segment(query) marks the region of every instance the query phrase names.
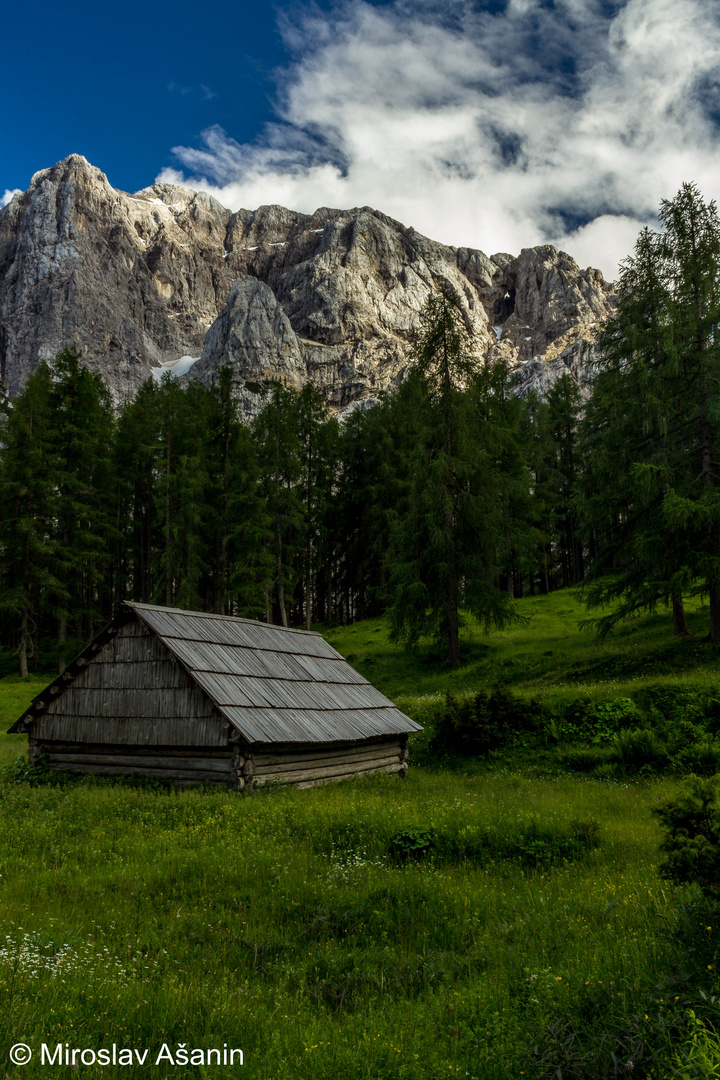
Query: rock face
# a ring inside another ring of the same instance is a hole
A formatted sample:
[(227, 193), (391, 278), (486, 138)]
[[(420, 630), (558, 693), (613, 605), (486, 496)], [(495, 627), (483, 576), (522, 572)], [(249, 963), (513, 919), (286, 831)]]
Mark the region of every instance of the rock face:
[(89, 366), (99, 369), (117, 404), (134, 395), (144, 379), (183, 357), (200, 357), (185, 376), (211, 383), (222, 365), (231, 365), (247, 412), (255, 411), (259, 399), (251, 387), (258, 379), (279, 378), (292, 386), (315, 381), (331, 407), (340, 411), (398, 384), (410, 360), (411, 338), (428, 295), (443, 286), (459, 295), (478, 352), (490, 361), (503, 356), (518, 373), (518, 393), (546, 389), (565, 370), (582, 386), (588, 369), (588, 351), (600, 322), (612, 311), (613, 293), (598, 270), (581, 270), (571, 257), (548, 246), (526, 249), (517, 257), (439, 245), (369, 207), (345, 211), (323, 208), (308, 216), (276, 206), (232, 213), (208, 195), (171, 185), (155, 185), (131, 196), (112, 188), (104, 175), (76, 154), (34, 176), (29, 189), (0, 210), (0, 373), (9, 395), (17, 394), (40, 359), (52, 357), (64, 346), (76, 343)]

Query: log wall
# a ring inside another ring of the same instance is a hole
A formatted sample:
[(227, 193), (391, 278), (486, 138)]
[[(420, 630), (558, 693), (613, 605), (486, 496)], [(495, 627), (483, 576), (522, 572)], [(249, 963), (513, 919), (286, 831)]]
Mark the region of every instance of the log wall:
[(319, 744), (314, 746), (261, 747), (253, 749), (236, 745), (222, 749), (210, 747), (146, 746), (52, 740), (30, 737), (30, 762), (40, 759), (51, 770), (100, 775), (129, 775), (170, 780), (180, 784), (213, 783), (251, 791), (256, 787), (291, 785), (307, 788), (334, 781), (381, 772), (394, 773), (404, 776), (407, 770), (407, 753), (405, 740), (387, 739), (356, 743), (336, 743), (326, 748)]
[(364, 776), (379, 772), (394, 773), (404, 776), (407, 771), (407, 738), (396, 737), (347, 743), (298, 747), (292, 744), (282, 747), (256, 747), (247, 756), (252, 759), (252, 784), (259, 787), (290, 784), (303, 788), (311, 787), (356, 776)]
[(30, 738), (30, 762), (41, 759), (46, 767), (56, 771), (102, 775), (132, 775), (141, 777), (166, 779), (180, 784), (212, 783), (239, 788), (244, 786), (240, 771), (243, 760), (234, 748), (184, 747), (171, 746), (135, 747), (120, 744), (116, 745), (51, 741)]

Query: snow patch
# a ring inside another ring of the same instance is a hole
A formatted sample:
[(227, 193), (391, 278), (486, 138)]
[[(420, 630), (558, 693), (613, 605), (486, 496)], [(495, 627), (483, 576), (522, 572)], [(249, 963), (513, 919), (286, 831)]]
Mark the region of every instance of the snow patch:
[(496, 338), (498, 342), (500, 341), (502, 332), (502, 326), (500, 325), (498, 326), (494, 326), (493, 329), (496, 335)]
[(157, 368), (152, 368), (152, 375), (155, 381), (159, 382), (167, 372), (177, 377), (181, 376), (187, 373), (192, 366), (201, 358), (199, 357), (192, 357), (188, 355), (184, 355), (177, 359), (166, 363)]
[(127, 196), (130, 200), (140, 204), (144, 206), (155, 204), (162, 206), (164, 209), (169, 210), (166, 204), (161, 200), (156, 198), (151, 200), (145, 199), (139, 199), (132, 196)]

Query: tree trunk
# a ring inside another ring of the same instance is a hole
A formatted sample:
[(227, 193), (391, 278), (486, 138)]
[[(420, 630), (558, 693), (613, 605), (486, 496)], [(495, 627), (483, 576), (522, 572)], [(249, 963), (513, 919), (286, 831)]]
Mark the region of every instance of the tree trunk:
[(710, 637), (713, 642), (720, 642), (720, 581), (716, 579), (709, 583), (710, 625)]
[(276, 554), (276, 597), (281, 624), (284, 628), (288, 626), (288, 621), (284, 597), (283, 565), (282, 558), (282, 541), (280, 520), (280, 516), (276, 512), (276, 539), (277, 543)]
[(448, 576), (446, 592), (448, 645), (447, 666), (456, 667), (461, 663), (459, 637), (458, 583), (455, 553), (455, 533), (453, 515), (451, 509), (446, 515), (446, 532), (450, 548), (448, 564)]
[(166, 606), (172, 606), (172, 583), (171, 560), (171, 509), (170, 486), (171, 450), (170, 449), (170, 437), (168, 433), (168, 439), (166, 461), (166, 479), (167, 485), (165, 497), (165, 553), (166, 557), (165, 576), (165, 600)]
[(673, 594), (672, 601), (674, 632), (674, 637), (683, 637), (689, 635), (689, 629), (687, 625), (682, 596), (682, 593)]
[(312, 608), (313, 600), (312, 577), (312, 545), (309, 530), (308, 532), (306, 546), (306, 573), (304, 603), (305, 609), (305, 626), (308, 631), (312, 630)]
[(226, 614), (229, 589), (228, 586), (228, 541), (227, 536), (223, 536), (220, 546), (219, 569), (219, 587), (216, 582), (216, 593), (215, 610), (217, 614), (224, 615)]
[(20, 642), (18, 651), (19, 661), (19, 673), (21, 678), (28, 678), (28, 667), (27, 658), (29, 634), (28, 631), (28, 620), (27, 611), (23, 610), (21, 617)]
[(58, 672), (62, 672), (66, 666), (67, 616), (66, 612), (60, 612), (58, 624)]

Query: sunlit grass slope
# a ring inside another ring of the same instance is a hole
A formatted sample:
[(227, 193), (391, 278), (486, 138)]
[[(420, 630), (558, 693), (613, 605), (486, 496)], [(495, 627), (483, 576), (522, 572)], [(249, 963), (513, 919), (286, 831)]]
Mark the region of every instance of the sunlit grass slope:
[(460, 668), (448, 670), (428, 642), (413, 654), (390, 642), (387, 622), (379, 617), (344, 627), (325, 628), (327, 639), (382, 691), (402, 705), (426, 696), (439, 697), (449, 691), (462, 693), (504, 682), (516, 693), (539, 697), (548, 704), (582, 695), (598, 699), (622, 696), (646, 681), (658, 686), (683, 686), (689, 689), (708, 690), (717, 687), (720, 678), (719, 651), (705, 640), (708, 630), (708, 610), (698, 599), (687, 603), (691, 638), (679, 641), (673, 637), (671, 616), (664, 610), (630, 621), (603, 642), (592, 632), (579, 628), (589, 614), (573, 589), (516, 601), (517, 610), (522, 620), (507, 630), (485, 633), (472, 617), (467, 617)]

